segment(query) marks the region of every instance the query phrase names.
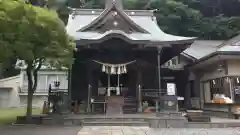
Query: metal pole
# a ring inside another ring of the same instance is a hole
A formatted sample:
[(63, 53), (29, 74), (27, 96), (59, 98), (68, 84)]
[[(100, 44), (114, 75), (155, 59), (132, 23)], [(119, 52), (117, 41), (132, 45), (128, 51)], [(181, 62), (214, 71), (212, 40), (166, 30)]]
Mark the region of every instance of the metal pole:
[(110, 93), (110, 84), (111, 86), (110, 82), (111, 84), (110, 79), (110, 73), (108, 73), (108, 85), (107, 92), (107, 96), (111, 96)]
[(142, 112), (143, 111), (142, 102), (142, 98), (141, 85), (138, 86), (139, 91), (138, 96), (139, 94), (139, 100), (138, 98), (139, 102), (139, 112)]
[(91, 85), (89, 85), (88, 88), (88, 106), (87, 111), (89, 114), (90, 110), (91, 98)]
[[(157, 50), (158, 48), (158, 83), (159, 95), (159, 100), (161, 96), (161, 62), (160, 57), (161, 59), (160, 55), (161, 55), (162, 48), (158, 47)], [(159, 108), (158, 103), (160, 102), (156, 101), (156, 111), (157, 113)]]
[(118, 85), (117, 85), (119, 88), (120, 84), (120, 75), (118, 73)]
[(235, 100), (234, 97), (234, 92), (232, 88), (232, 78), (228, 78), (229, 85), (231, 96), (231, 100), (235, 101), (233, 100)]
[(162, 48), (159, 48), (158, 46), (158, 85), (159, 91), (159, 95), (161, 95), (161, 64), (160, 57)]
[(110, 86), (110, 74), (108, 72), (108, 89)]

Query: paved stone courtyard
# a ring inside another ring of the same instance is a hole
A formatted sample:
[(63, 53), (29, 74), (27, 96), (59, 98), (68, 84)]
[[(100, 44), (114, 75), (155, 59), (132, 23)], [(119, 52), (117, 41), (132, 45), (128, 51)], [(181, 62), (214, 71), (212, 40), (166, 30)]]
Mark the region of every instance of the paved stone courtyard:
[(81, 128), (77, 126), (63, 127), (53, 126), (55, 127), (43, 126), (39, 126), (41, 127), (35, 126), (0, 126), (0, 135), (240, 135), (240, 127), (239, 129), (235, 128), (236, 129), (232, 128), (223, 129), (225, 128), (217, 129), (151, 129), (147, 127), (136, 127), (116, 126), (117, 127), (111, 126), (93, 126), (85, 127)]
[(78, 133), (78, 135), (240, 135), (240, 129), (216, 129), (152, 129), (148, 127), (144, 127), (118, 126), (90, 126), (88, 127), (83, 127)]
[(139, 127), (123, 126), (86, 126), (88, 127), (83, 127), (78, 134), (79, 135), (155, 135), (155, 134), (154, 130), (148, 127)]

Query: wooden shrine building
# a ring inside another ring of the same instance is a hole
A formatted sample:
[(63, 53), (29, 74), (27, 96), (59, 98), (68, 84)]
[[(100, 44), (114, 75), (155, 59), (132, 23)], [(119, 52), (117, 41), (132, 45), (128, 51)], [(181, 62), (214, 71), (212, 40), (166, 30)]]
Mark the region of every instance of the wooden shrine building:
[(133, 113), (141, 110), (142, 102), (146, 100), (150, 100), (155, 99), (143, 95), (142, 90), (152, 93), (158, 98), (167, 94), (166, 87), (166, 82), (161, 79), (165, 74), (174, 74), (176, 79), (170, 80), (176, 84), (176, 89), (185, 89), (188, 75), (184, 71), (178, 72), (171, 71), (168, 69), (161, 68), (161, 65), (180, 53), (187, 48), (194, 42), (195, 38), (191, 37), (186, 37), (176, 36), (164, 33), (158, 26), (153, 11), (145, 10), (124, 10), (122, 4), (121, 0), (106, 0), (105, 9), (73, 9), (68, 21), (67, 28), (68, 33), (75, 38), (77, 45), (77, 50), (74, 55), (75, 60), (72, 67), (70, 83), (70, 96), (73, 101), (77, 100), (86, 111), (96, 113), (110, 113), (114, 112), (129, 113)]

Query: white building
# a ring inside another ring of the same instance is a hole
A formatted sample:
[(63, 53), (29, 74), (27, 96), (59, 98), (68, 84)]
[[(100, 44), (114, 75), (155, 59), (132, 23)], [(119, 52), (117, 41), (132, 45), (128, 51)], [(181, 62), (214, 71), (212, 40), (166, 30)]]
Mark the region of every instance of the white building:
[[(7, 78), (0, 80), (0, 108), (3, 107), (14, 107), (25, 106), (27, 102), (27, 78), (26, 73), (23, 69), (18, 76)], [(68, 77), (67, 70), (62, 71), (41, 69), (38, 73), (38, 85), (33, 98), (33, 106), (40, 106), (42, 107), (44, 101), (47, 101), (48, 92), (49, 86), (49, 84), (53, 84), (53, 81), (60, 81), (60, 85), (59, 89), (62, 89), (67, 90), (68, 88)]]

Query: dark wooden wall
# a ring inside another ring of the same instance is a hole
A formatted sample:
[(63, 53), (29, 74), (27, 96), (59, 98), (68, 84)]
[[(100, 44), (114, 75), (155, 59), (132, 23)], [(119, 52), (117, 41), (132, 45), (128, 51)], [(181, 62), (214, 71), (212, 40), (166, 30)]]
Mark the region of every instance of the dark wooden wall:
[[(136, 60), (136, 62), (128, 66), (128, 73), (121, 80), (124, 86), (129, 88), (129, 96), (136, 96), (136, 91), (138, 83), (140, 82), (144, 89), (158, 89), (158, 82), (157, 59), (157, 52), (156, 48), (141, 48), (137, 45), (130, 44), (122, 40), (113, 38), (104, 42), (100, 44), (94, 44), (89, 48), (85, 48), (81, 47), (75, 54), (75, 61), (72, 69), (71, 88), (72, 100), (87, 100), (88, 90), (88, 85), (91, 84), (93, 94), (97, 96), (97, 91), (99, 80), (106, 85), (107, 75), (103, 75), (101, 71), (101, 65), (92, 60), (97, 60), (103, 62), (115, 64), (123, 63), (131, 61)], [(165, 49), (162, 54), (161, 59), (161, 64), (168, 60), (172, 57), (176, 55), (175, 53), (170, 53), (175, 51), (169, 51), (169, 49)], [(184, 78), (185, 74), (179, 75), (172, 73), (175, 75), (180, 77), (179, 84), (177, 83), (178, 89), (183, 90), (185, 86), (180, 86), (186, 82), (182, 82)], [(141, 76), (141, 79), (138, 78)]]

